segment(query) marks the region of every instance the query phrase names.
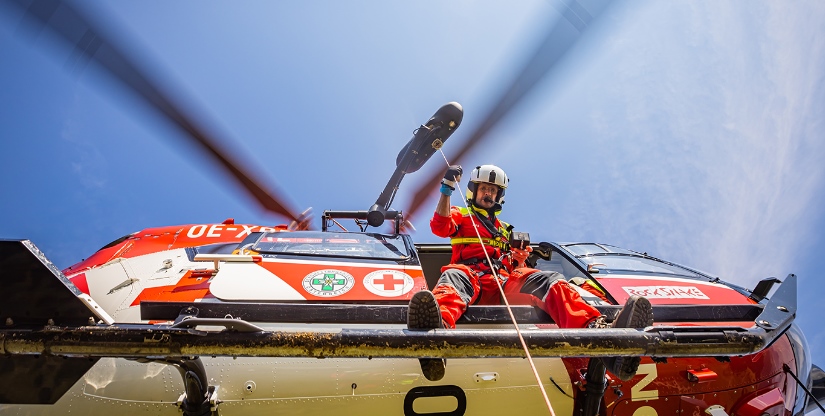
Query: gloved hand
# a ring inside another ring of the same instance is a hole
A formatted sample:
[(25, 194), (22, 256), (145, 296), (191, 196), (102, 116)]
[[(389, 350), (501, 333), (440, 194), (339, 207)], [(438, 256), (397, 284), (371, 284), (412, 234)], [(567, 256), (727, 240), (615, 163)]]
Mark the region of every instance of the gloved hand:
[(528, 245), (524, 250), (518, 249), (511, 246), (511, 255), (514, 261), (516, 267), (522, 267), (526, 265), (526, 260), (529, 256), (529, 254), (533, 251), (531, 246)]
[(445, 195), (451, 195), (456, 188), (457, 184), (460, 180), (462, 173), (462, 167), (459, 165), (451, 165), (446, 172), (442, 180), (441, 193)]

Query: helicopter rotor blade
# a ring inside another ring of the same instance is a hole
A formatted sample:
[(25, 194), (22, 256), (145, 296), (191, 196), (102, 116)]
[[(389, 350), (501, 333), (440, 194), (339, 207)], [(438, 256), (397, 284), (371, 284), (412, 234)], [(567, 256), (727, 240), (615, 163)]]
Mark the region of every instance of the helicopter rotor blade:
[[(571, 48), (576, 44), (587, 29), (607, 7), (609, 0), (588, 1), (586, 7), (581, 4), (583, 0), (551, 0), (550, 2), (563, 18), (549, 30), (546, 36), (511, 83), (498, 98), (492, 108), (482, 121), (461, 144), (449, 163), (460, 164), (463, 157), (485, 139), (495, 127), (551, 70), (557, 66)], [(404, 211), (405, 218), (412, 218), (427, 200), (434, 195), (443, 172), (439, 169), (430, 175), (413, 194), (413, 199), (408, 209)]]
[(16, 6), (24, 11), (24, 21), (38, 31), (42, 28), (46, 28), (73, 49), (73, 59), (92, 61), (104, 69), (124, 86), (175, 126), (182, 130), (187, 141), (204, 150), (223, 168), (265, 209), (299, 223), (305, 220), (283, 200), (275, 195), (284, 193), (267, 190), (259, 179), (250, 172), (241, 167), (225, 148), (221, 148), (219, 139), (187, 112), (159, 87), (160, 83), (150, 77), (149, 72), (141, 68), (136, 61), (123, 51), (128, 50), (113, 42), (87, 17), (67, 3), (60, 0), (0, 0), (0, 2)]

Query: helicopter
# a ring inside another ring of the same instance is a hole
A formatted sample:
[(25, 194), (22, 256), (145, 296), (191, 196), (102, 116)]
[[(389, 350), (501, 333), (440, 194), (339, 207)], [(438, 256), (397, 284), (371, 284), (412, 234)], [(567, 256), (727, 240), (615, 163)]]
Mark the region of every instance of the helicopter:
[[(211, 224), (207, 227), (204, 223), (202, 229), (208, 229), (217, 226), (217, 227), (221, 227), (221, 225), (219, 224)], [(127, 289), (131, 286), (124, 286), (124, 287), (112, 293), (122, 292), (124, 288)], [(221, 229), (225, 229), (228, 227), (232, 225), (228, 223), (227, 224), (223, 224), (223, 228)], [(249, 226), (247, 227), (251, 227), (253, 226)]]

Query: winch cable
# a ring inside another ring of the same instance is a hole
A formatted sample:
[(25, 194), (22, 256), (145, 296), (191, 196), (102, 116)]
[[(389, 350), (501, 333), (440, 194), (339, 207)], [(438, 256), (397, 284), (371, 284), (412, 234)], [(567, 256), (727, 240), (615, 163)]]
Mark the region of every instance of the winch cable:
[(791, 369), (787, 364), (783, 364), (783, 371), (788, 374), (792, 376), (792, 377), (796, 382), (798, 386), (802, 387), (809, 399), (811, 399), (819, 408), (823, 412), (825, 412), (825, 408), (819, 401), (805, 385), (791, 370)]
[[(504, 292), (497, 270), (492, 266), (493, 264), (488, 252), (484, 246), (477, 225), (476, 227), (474, 216), (470, 215), (469, 217), (472, 223), (483, 252), (490, 268), (513, 325), (530, 366), (551, 416), (556, 416), (540, 377), (537, 370), (531, 354), (522, 335), (521, 331), (514, 316), (514, 314)], [(443, 149), (438, 149), (444, 159), (448, 167), (451, 165), (444, 154)], [(466, 198), (462, 198), (464, 206), (471, 214), (473, 211), (467, 204)], [(456, 180), (456, 189), (459, 189), (459, 182)]]

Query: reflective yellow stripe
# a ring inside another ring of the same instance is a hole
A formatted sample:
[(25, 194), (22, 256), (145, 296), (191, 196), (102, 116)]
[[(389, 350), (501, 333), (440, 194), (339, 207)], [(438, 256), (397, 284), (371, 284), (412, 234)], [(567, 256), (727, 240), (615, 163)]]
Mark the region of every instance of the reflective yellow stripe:
[[(471, 244), (478, 243), (480, 240), (476, 237), (469, 237), (463, 238), (458, 237), (454, 238), (451, 238), (451, 245), (462, 244)], [(481, 241), (486, 244), (489, 243), (490, 238), (482, 238)]]
[(582, 287), (586, 282), (591, 287), (603, 294), (605, 294), (604, 290), (589, 281), (589, 280), (585, 278), (580, 276), (577, 276), (573, 278), (568, 281), (570, 282), (580, 287)]
[(509, 242), (511, 233), (509, 224), (503, 221), (499, 220), (501, 226), (499, 230), (502, 234), (502, 239), (508, 242)]
[[(451, 245), (466, 244), (468, 245), (473, 244), (478, 244), (480, 240), (476, 237), (466, 237), (462, 238), (451, 238)], [(498, 248), (505, 249), (507, 245), (507, 242), (498, 240), (492, 240), (489, 238), (482, 238), (481, 242), (485, 245)]]
[[(473, 205), (472, 210), (477, 212), (486, 217), (490, 215), (487, 210), (474, 206)], [(467, 216), (470, 212), (467, 208), (463, 207), (457, 207), (459, 211), (463, 216)], [(494, 212), (497, 217), (499, 215), (501, 211), (500, 210)]]
[[(499, 220), (500, 226), (498, 230), (501, 234), (501, 239), (492, 240), (489, 238), (482, 238), (481, 242), (485, 245), (505, 250), (509, 249), (509, 239), (510, 235), (509, 224), (503, 221)], [(466, 244), (478, 244), (479, 242), (478, 237), (451, 238), (451, 245)], [(464, 207), (458, 207), (459, 211), (465, 217), (470, 215), (470, 211)], [(473, 206), (473, 210), (477, 211), (486, 216), (488, 211)]]

